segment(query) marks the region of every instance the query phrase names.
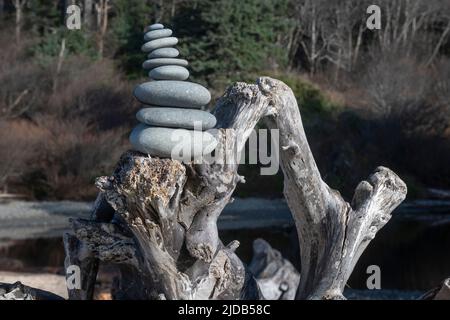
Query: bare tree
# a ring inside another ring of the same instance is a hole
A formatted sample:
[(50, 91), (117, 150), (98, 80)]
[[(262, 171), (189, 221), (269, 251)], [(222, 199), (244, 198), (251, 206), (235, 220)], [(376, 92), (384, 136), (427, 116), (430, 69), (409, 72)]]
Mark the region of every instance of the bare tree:
[(329, 5), (331, 12), (331, 16), (333, 23), (324, 35), (327, 44), (326, 51), (321, 59), (332, 63), (335, 67), (336, 71), (335, 76), (335, 81), (339, 76), (339, 71), (342, 70), (349, 72), (353, 71), (354, 66), (358, 61), (361, 51), (363, 43), (363, 36), (366, 29), (366, 19), (365, 8), (368, 1), (350, 0), (331, 2)]
[(66, 45), (66, 40), (64, 37), (61, 42), (60, 49), (58, 56), (56, 67), (53, 78), (53, 82), (52, 89), (53, 93), (55, 93), (57, 89), (58, 85), (58, 82), (62, 67), (65, 55)]
[(32, 158), (33, 154), (33, 137), (29, 127), (20, 122), (12, 122), (0, 121), (0, 136), (2, 137), (0, 140), (0, 165), (0, 185), (3, 189), (4, 194), (8, 192), (8, 183), (10, 178), (19, 176), (26, 167), (28, 160)]
[(446, 1), (442, 0), (435, 0), (435, 5), (438, 9), (433, 20), (435, 20), (434, 24), (442, 26), (442, 27), (438, 29), (440, 33), (439, 37), (429, 58), (427, 62), (427, 66), (430, 66), (436, 59), (442, 47), (449, 38), (450, 34), (450, 3)]
[(291, 32), (291, 38), (288, 45), (291, 59), (295, 56), (299, 45), (308, 62), (310, 73), (315, 73), (319, 65), (323, 62), (329, 62), (336, 67), (336, 74), (342, 69), (347, 71), (351, 71), (354, 65), (358, 60), (363, 42), (363, 34), (366, 28), (365, 19), (365, 6), (367, 1), (348, 0), (342, 1), (318, 1), (303, 0), (294, 2), (294, 7), (297, 21), (296, 26)]
[(439, 51), (447, 38), (450, 34), (450, 16), (449, 18), (446, 27), (444, 28), (442, 33), (432, 53), (427, 62), (427, 64), (428, 66), (432, 64), (438, 55)]
[(181, 1), (177, 0), (172, 0), (171, 3), (170, 16), (172, 19), (175, 15), (176, 9), (177, 4)]
[(405, 55), (409, 56), (419, 41), (425, 40), (420, 37), (423, 32), (431, 26), (438, 13), (449, 5), (440, 0), (429, 1), (425, 0), (398, 0), (394, 1), (386, 0), (382, 0), (379, 4), (383, 12), (382, 17), (384, 17), (383, 28), (377, 32), (378, 42), (382, 51), (392, 52), (400, 49)]
[[(39, 72), (38, 66), (29, 61), (22, 61), (18, 59), (18, 55), (23, 46), (9, 46), (2, 49), (0, 56), (0, 82), (4, 84), (0, 88), (0, 119), (10, 120), (18, 117), (22, 115), (33, 108), (39, 100), (45, 93), (39, 85), (42, 84), (42, 78)], [(6, 38), (10, 40), (12, 38)]]
[(423, 106), (430, 89), (430, 83), (426, 76), (428, 74), (423, 65), (418, 60), (413, 58), (401, 57), (399, 53), (393, 54), (378, 52), (374, 52), (373, 62), (371, 67), (365, 76), (364, 81), (366, 85), (364, 89), (369, 98), (371, 109), (376, 115), (386, 118), (395, 115), (405, 115), (418, 108)]
[(309, 64), (309, 70), (311, 74), (315, 73), (318, 67), (318, 63), (323, 56), (327, 47), (326, 38), (324, 34), (328, 31), (325, 24), (328, 23), (330, 15), (330, 11), (326, 0), (302, 0), (304, 1), (295, 2), (295, 17), (297, 21), (297, 26), (293, 33), (294, 34), (291, 43), (291, 46), (294, 50), (296, 47), (292, 43), (299, 43)]
[[(310, 73), (315, 73), (319, 66), (329, 63), (336, 67), (336, 78), (341, 70), (352, 72), (361, 55), (365, 40), (375, 44), (383, 52), (390, 53), (399, 51), (405, 56), (425, 54), (428, 66), (435, 60), (440, 50), (450, 35), (450, 2), (443, 0), (383, 0), (378, 3), (382, 11), (382, 29), (373, 32), (374, 40), (365, 36), (367, 15), (366, 8), (372, 3), (368, 1), (346, 0), (341, 1), (321, 1), (301, 0), (293, 3), (296, 21), (296, 27), (290, 32), (290, 40), (288, 44), (290, 60), (294, 59), (300, 49), (308, 63)], [(432, 36), (431, 29), (438, 36)]]
[(27, 2), (27, 0), (13, 0), (13, 6), (14, 4), (16, 14), (15, 15), (15, 29), (16, 43), (19, 44), (21, 39), (21, 33), (23, 21), (23, 11), (25, 6)]
[(94, 15), (94, 0), (84, 0), (83, 5), (83, 13), (84, 23), (88, 29), (92, 29), (93, 28), (95, 24), (94, 23), (95, 18)]
[(108, 13), (111, 8), (110, 4), (110, 0), (98, 0), (95, 6), (96, 11), (97, 15), (97, 30), (98, 28), (97, 39), (98, 53), (100, 57), (103, 57), (104, 51), (104, 39), (107, 32), (108, 24)]
[(14, 118), (24, 113), (28, 108), (29, 104), (26, 104), (22, 105), (22, 101), (26, 100), (27, 96), (30, 92), (30, 90), (29, 89), (25, 89), (18, 94), (18, 95), (2, 108), (0, 114), (0, 118)]

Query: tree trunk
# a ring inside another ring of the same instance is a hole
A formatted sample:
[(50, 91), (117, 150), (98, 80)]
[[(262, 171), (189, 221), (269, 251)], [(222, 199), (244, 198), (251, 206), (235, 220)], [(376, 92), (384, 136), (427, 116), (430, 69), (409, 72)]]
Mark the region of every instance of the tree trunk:
[(108, 15), (110, 7), (109, 2), (109, 0), (99, 0), (99, 1), (95, 6), (97, 13), (97, 25), (98, 31), (97, 35), (98, 55), (103, 58), (104, 52), (104, 39), (107, 31), (108, 25)]
[(84, 0), (83, 11), (84, 25), (89, 29), (87, 30), (91, 30), (93, 29), (95, 24), (94, 21), (95, 20), (94, 15), (94, 5), (93, 0)]
[(435, 47), (431, 55), (426, 64), (426, 66), (427, 66), (431, 65), (438, 55), (441, 48), (445, 42), (447, 38), (450, 33), (450, 21), (449, 21), (446, 27), (443, 31), (440, 37), (438, 42)]
[(177, 0), (172, 0), (171, 5), (170, 16), (172, 19), (175, 15), (176, 11)]
[(66, 47), (65, 42), (66, 44), (66, 40), (64, 37), (61, 42), (60, 50), (58, 56), (57, 62), (53, 78), (52, 90), (53, 94), (55, 94), (57, 90), (59, 81), (59, 78), (63, 64), (64, 60)]
[[(74, 235), (66, 239), (66, 253), (71, 261), (79, 261), (83, 274), (92, 274), (91, 259), (124, 264), (120, 289), (131, 281), (126, 290), (138, 292), (133, 298), (154, 299), (257, 299), (262, 297), (254, 278), (234, 252), (239, 244), (236, 240), (225, 246), (218, 237), (217, 218), (230, 199), (238, 182), (244, 181), (237, 172), (241, 152), (252, 130), (261, 118), (266, 117), (270, 126), (280, 130), (280, 146), (281, 164), (285, 177), (285, 195), (297, 225), (302, 259), (302, 273), (297, 295), (299, 299), (342, 298), (342, 290), (360, 255), (378, 230), (388, 221), (391, 212), (406, 196), (406, 186), (393, 172), (381, 167), (366, 181), (361, 182), (356, 191), (352, 206), (344, 201), (336, 191), (332, 190), (322, 181), (305, 136), (297, 103), (292, 91), (282, 82), (269, 78), (259, 78), (257, 85), (238, 83), (230, 87), (219, 101), (213, 112), (218, 120), (216, 136), (219, 142), (215, 152), (215, 161), (211, 164), (182, 163), (175, 160), (157, 158), (135, 152), (127, 152), (121, 158), (112, 176), (98, 178), (96, 184), (101, 191), (99, 198), (107, 202), (115, 211), (114, 216), (102, 219), (78, 220), (73, 222)], [(130, 298), (126, 291), (121, 297)], [(96, 209), (94, 215), (103, 211)], [(91, 282), (96, 278), (90, 275)]]
[(23, 9), (27, 1), (28, 0), (14, 0), (13, 3), (16, 12), (15, 17), (15, 33), (16, 43), (20, 45), (21, 37), (21, 32), (23, 20)]

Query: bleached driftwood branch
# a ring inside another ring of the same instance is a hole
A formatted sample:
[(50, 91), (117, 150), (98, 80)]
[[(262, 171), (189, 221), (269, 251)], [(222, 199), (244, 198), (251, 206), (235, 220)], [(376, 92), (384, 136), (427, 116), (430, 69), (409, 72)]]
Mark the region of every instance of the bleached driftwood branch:
[(256, 239), (253, 243), (253, 256), (249, 268), (252, 273), (255, 277), (264, 299), (269, 300), (294, 300), (295, 298), (300, 278), (300, 274), (290, 262), (284, 258), (279, 251), (271, 247), (269, 243), (262, 239)]
[(297, 299), (341, 299), (344, 287), (356, 263), (368, 244), (379, 230), (389, 221), (392, 211), (405, 199), (407, 191), (405, 183), (392, 171), (383, 167), (377, 168), (367, 181), (362, 181), (356, 189), (351, 205), (344, 200), (337, 191), (330, 188), (322, 179), (307, 141), (296, 99), (290, 88), (280, 81), (268, 78), (260, 78), (258, 83), (263, 95), (268, 97), (275, 113), (267, 119), (268, 126), (280, 129), (280, 153), (281, 165), (284, 175), (284, 194), (294, 219), (298, 233), (301, 257), (301, 278), (297, 295)]
[(80, 263), (85, 275), (82, 282), (83, 288), (70, 293), (72, 298), (90, 299), (98, 261), (122, 262), (121, 298), (185, 299), (231, 299), (262, 298), (254, 279), (234, 252), (238, 245), (236, 240), (225, 246), (218, 237), (217, 218), (231, 198), (237, 183), (244, 181), (237, 172), (241, 152), (251, 131), (261, 118), (266, 117), (270, 127), (280, 129), (280, 157), (285, 179), (285, 195), (295, 220), (299, 236), (302, 263), (301, 278), (296, 298), (323, 299), (342, 298), (342, 291), (360, 255), (379, 229), (389, 220), (391, 211), (406, 197), (406, 186), (393, 172), (381, 167), (366, 181), (360, 182), (351, 205), (344, 201), (338, 192), (330, 189), (322, 180), (307, 142), (296, 100), (291, 90), (282, 82), (269, 78), (260, 78), (256, 85), (238, 83), (230, 87), (217, 104), (214, 113), (218, 121), (216, 134), (219, 144), (215, 151), (215, 161), (211, 164), (181, 163), (177, 160), (153, 158), (134, 152), (128, 152), (122, 156), (112, 176), (98, 178), (97, 185), (101, 191), (91, 221), (74, 222), (75, 235), (66, 236), (67, 263)]

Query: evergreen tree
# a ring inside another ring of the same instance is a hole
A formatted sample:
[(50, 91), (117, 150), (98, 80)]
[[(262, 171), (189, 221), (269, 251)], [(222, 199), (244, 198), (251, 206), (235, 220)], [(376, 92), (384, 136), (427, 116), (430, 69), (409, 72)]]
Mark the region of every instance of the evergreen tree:
[(173, 26), (181, 40), (180, 46), (184, 55), (189, 58), (195, 77), (205, 77), (212, 83), (218, 78), (225, 77), (234, 80), (246, 76), (253, 71), (268, 69), (269, 63), (273, 62), (283, 65), (287, 59), (287, 53), (280, 44), (279, 39), (287, 29), (291, 22), (288, 16), (289, 0), (198, 0), (195, 5), (187, 3), (173, 19)]
[(141, 66), (145, 57), (140, 49), (143, 43), (143, 31), (146, 25), (152, 24), (151, 18), (153, 9), (146, 1), (138, 0), (117, 0), (113, 2), (114, 8), (114, 17), (112, 20), (112, 30), (113, 38), (116, 43), (117, 48), (116, 56), (120, 61), (121, 65), (130, 76), (134, 77), (142, 75)]
[(62, 26), (64, 22), (61, 8), (58, 1), (46, 0), (29, 0), (27, 7), (28, 8), (26, 14), (29, 25), (34, 34), (35, 35), (40, 36), (45, 35), (54, 31)]

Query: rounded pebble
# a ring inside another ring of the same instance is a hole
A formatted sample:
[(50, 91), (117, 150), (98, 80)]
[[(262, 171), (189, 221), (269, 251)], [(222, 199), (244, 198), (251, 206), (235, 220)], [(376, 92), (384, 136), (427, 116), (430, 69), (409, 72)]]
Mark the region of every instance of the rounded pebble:
[(155, 58), (157, 59), (153, 59), (145, 60), (143, 64), (142, 63), (142, 68), (147, 69), (152, 69), (157, 67), (164, 66), (172, 65), (186, 67), (188, 64), (187, 60), (182, 59), (170, 58)]
[(137, 112), (136, 117), (139, 122), (154, 126), (165, 127), (180, 128), (202, 130), (207, 130), (213, 128), (216, 124), (216, 120), (215, 116), (208, 112), (199, 110), (175, 108), (168, 108), (170, 107), (163, 108), (154, 106), (156, 107), (143, 108)]
[(159, 23), (154, 24), (150, 25), (145, 28), (145, 32), (151, 31), (154, 30), (163, 29), (164, 27), (164, 25)]
[(211, 99), (210, 93), (206, 88), (199, 84), (185, 81), (165, 80), (155, 81), (143, 83), (137, 86), (134, 91), (134, 96), (142, 103), (151, 105), (175, 107), (190, 108), (200, 108), (205, 105), (208, 104)]
[(143, 52), (149, 52), (159, 48), (175, 46), (178, 42), (178, 39), (175, 37), (168, 37), (166, 38), (162, 38), (153, 40), (146, 43), (141, 48)]
[(194, 158), (198, 158), (199, 156), (211, 153), (217, 145), (217, 141), (214, 136), (207, 132), (190, 130), (158, 127), (152, 127), (144, 124), (140, 124), (132, 130), (130, 137), (130, 141), (134, 149), (140, 152), (160, 157), (169, 158), (185, 161), (189, 161)]
[(150, 41), (155, 40), (160, 38), (169, 37), (172, 35), (172, 30), (170, 29), (157, 29), (159, 30), (154, 30), (147, 32), (144, 36), (144, 40), (146, 41)]
[(189, 75), (189, 71), (185, 68), (181, 66), (171, 65), (166, 65), (168, 66), (163, 66), (157, 67), (153, 69), (149, 72), (149, 76), (151, 79), (158, 80), (178, 80), (182, 81), (188, 79)]
[(158, 58), (174, 58), (178, 56), (179, 55), (179, 51), (177, 49), (173, 48), (161, 48), (159, 49), (153, 50), (148, 56), (149, 59)]

